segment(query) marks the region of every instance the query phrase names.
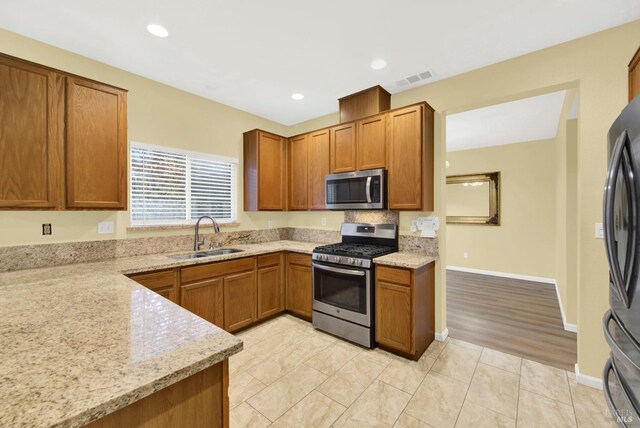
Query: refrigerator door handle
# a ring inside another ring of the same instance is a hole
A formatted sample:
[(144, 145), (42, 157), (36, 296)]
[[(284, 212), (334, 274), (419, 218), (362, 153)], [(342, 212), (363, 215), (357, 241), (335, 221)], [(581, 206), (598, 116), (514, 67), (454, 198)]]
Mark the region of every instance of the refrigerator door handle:
[[(609, 329), (609, 323), (613, 317), (612, 311), (608, 310), (603, 318), (603, 323), (605, 338), (610, 347), (615, 355), (624, 357), (625, 360), (636, 369), (640, 372), (640, 368), (637, 363), (630, 358), (620, 347), (613, 337)], [(629, 343), (633, 343), (633, 341), (623, 327), (619, 325), (614, 318), (614, 322), (616, 322), (618, 330), (626, 337)]]
[[(626, 130), (618, 138), (612, 151), (611, 160), (605, 183), (603, 221), (604, 219), (604, 233), (605, 247), (614, 286), (621, 301), (629, 308), (629, 299), (626, 290), (625, 281), (616, 257), (622, 256), (617, 253), (613, 237), (615, 235), (614, 214), (614, 202), (617, 177), (624, 158), (624, 148), (628, 139)], [(630, 188), (635, 195), (634, 183), (631, 183)], [(630, 202), (632, 205), (636, 203), (635, 197)], [(635, 223), (635, 219), (630, 219), (631, 223)]]

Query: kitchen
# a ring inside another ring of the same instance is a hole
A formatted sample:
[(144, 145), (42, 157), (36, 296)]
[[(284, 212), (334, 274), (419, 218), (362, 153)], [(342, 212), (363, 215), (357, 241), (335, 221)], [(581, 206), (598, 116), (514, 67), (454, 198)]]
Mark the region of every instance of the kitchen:
[[(262, 270), (266, 278), (278, 269), (267, 270), (279, 263), (269, 259), (260, 267), (260, 250), (248, 246), (287, 240), (291, 246), (274, 246), (271, 252), (310, 253), (317, 245), (341, 242), (341, 223), (398, 223), (399, 249), (417, 248), (422, 258), (435, 249), (441, 258), (446, 232), (442, 226), (438, 232), (438, 248), (410, 230), (411, 222), (417, 217), (430, 215), (443, 218), (444, 185), (443, 120), (445, 115), (463, 107), (481, 103), (488, 98), (493, 99), (578, 81), (583, 82), (580, 94), (581, 175), (579, 179), (582, 187), (581, 214), (581, 291), (578, 303), (579, 330), (578, 361), (581, 375), (599, 378), (609, 352), (599, 323), (607, 307), (606, 273), (607, 269), (601, 242), (593, 239), (593, 224), (601, 220), (601, 198), (606, 166), (606, 131), (627, 101), (627, 65), (636, 50), (639, 30), (637, 21), (556, 46), (394, 94), (390, 102), (391, 110), (426, 102), (434, 108), (434, 186), (433, 207), (402, 211), (390, 220), (359, 212), (325, 211), (256, 211), (244, 209), (243, 133), (257, 128), (282, 137), (299, 136), (334, 127), (342, 122), (335, 112), (311, 121), (288, 125), (228, 107), (14, 33), (23, 31), (2, 20), (0, 52), (127, 90), (128, 140), (134, 142), (237, 159), (236, 170), (237, 224), (221, 225), (222, 232), (216, 239), (206, 233), (205, 245), (222, 239), (222, 248), (245, 249), (245, 256), (256, 257), (256, 270)], [(58, 268), (63, 275), (71, 271), (90, 276), (102, 271), (93, 264), (105, 259), (110, 272), (134, 273), (125, 263), (130, 258), (191, 251), (193, 247), (193, 225), (180, 229), (174, 226), (132, 225), (129, 211), (6, 210), (1, 213), (3, 227), (2, 252), (3, 274), (2, 283), (10, 286), (21, 273), (27, 276), (21, 283), (28, 284), (47, 278), (50, 271), (23, 271), (17, 270), (85, 262), (89, 264)], [(446, 315), (443, 260), (439, 259), (434, 265), (434, 338), (445, 339)], [(261, 331), (240, 333), (245, 349), (238, 354), (256, 357), (268, 344), (261, 345), (269, 336), (267, 321)], [(286, 329), (306, 332), (310, 325), (285, 316), (284, 326), (274, 325), (274, 340), (287, 340)], [(379, 83), (380, 75), (367, 77), (375, 81), (341, 92), (333, 97), (330, 112), (337, 110), (336, 99)], [(297, 279), (308, 275), (307, 259), (297, 261), (287, 268)], [(271, 420), (243, 401), (230, 410), (233, 417), (245, 412)], [(371, 360), (386, 371), (393, 362), (379, 359), (375, 357), (354, 355), (363, 366)], [(326, 402), (335, 413), (345, 406), (338, 401), (327, 402), (321, 391), (311, 397)], [(359, 415), (365, 398), (375, 397), (376, 388), (370, 388), (350, 414)], [(331, 343), (336, 355), (348, 355), (359, 350)], [(97, 223), (112, 223), (112, 233), (98, 234)], [(451, 398), (452, 413), (458, 414), (465, 401)], [(595, 57), (590, 52), (605, 46), (606, 61)], [(150, 38), (149, 49), (162, 49), (162, 40)], [(158, 267), (176, 263), (163, 256), (153, 266)], [(198, 287), (192, 287), (192, 305), (199, 304)], [(387, 383), (377, 380), (367, 387), (386, 388)], [(42, 235), (42, 224), (51, 225), (51, 235)], [(406, 394), (395, 392), (400, 404), (408, 400)], [(234, 322), (241, 325), (247, 315), (240, 312)], [(195, 272), (187, 286), (202, 281)], [(249, 384), (258, 385), (254, 376), (243, 376)], [(244, 276), (236, 277), (236, 284), (244, 284)], [(227, 262), (231, 254), (214, 259)], [(173, 307), (162, 301), (161, 306), (171, 311)], [(255, 353), (251, 353), (251, 339), (257, 347)], [(551, 63), (555, 68), (552, 74), (546, 72)], [(411, 413), (426, 418), (418, 409)], [(253, 270), (240, 267), (239, 274)], [(14, 16), (8, 9), (4, 19)], [(33, 38), (43, 40), (43, 36), (32, 34)], [(315, 98), (307, 92), (305, 100)], [(408, 413), (403, 418), (416, 418)]]

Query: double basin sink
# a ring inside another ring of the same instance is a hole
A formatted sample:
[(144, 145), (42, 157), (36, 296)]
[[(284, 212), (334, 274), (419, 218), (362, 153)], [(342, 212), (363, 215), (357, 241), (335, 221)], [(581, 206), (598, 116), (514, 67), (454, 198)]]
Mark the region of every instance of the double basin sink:
[(226, 248), (224, 249), (220, 249), (207, 251), (203, 251), (184, 254), (169, 255), (168, 257), (175, 259), (195, 259), (199, 258), (215, 256), (220, 255), (231, 254), (236, 253), (244, 251), (242, 250), (230, 248)]

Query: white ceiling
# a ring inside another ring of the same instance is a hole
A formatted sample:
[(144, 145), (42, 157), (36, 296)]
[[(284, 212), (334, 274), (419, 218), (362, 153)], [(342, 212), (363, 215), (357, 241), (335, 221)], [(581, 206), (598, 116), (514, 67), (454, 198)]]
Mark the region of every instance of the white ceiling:
[[(4, 28), (205, 97), (288, 125), (337, 111), (337, 98), (377, 84), (394, 93), (534, 51), (640, 18), (640, 2), (636, 0), (492, 0), (478, 1), (394, 0), (326, 0), (313, 2), (296, 0), (236, 0), (134, 0), (1, 0), (0, 5), (0, 27)], [(396, 81), (427, 70), (434, 71), (435, 78), (398, 88)], [(144, 28), (151, 22), (165, 24), (171, 35), (165, 39), (154, 38)], [(374, 71), (368, 66), (375, 58), (385, 58), (390, 65), (384, 70)], [(305, 96), (303, 101), (292, 101), (290, 94), (301, 91)]]
[(495, 105), (446, 116), (446, 143), (448, 152), (523, 142), (555, 138), (565, 97), (566, 90)]

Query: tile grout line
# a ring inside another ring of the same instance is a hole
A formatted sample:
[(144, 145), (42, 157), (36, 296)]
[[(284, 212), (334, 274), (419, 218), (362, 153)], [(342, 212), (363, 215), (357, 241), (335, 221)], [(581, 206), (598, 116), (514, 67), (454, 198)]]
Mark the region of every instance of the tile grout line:
[(520, 358), (519, 372), (518, 381), (517, 397), (516, 404), (515, 426), (515, 428), (517, 428), (518, 424), (518, 420), (520, 403), (521, 394), (520, 393), (521, 389), (522, 373), (523, 358)]
[(458, 421), (463, 407), (466, 402), (468, 394), (470, 388), (476, 373), (484, 347), (482, 347), (482, 349), (478, 358), (478, 360), (475, 365), (473, 374), (470, 380), (466, 390), (464, 400), (463, 398), (462, 404), (457, 414), (454, 426), (454, 428)]
[(567, 382), (569, 389), (569, 395), (571, 399), (572, 406), (574, 418), (576, 425), (576, 427), (578, 427), (578, 423), (577, 414), (575, 406), (575, 402), (573, 397), (573, 393), (569, 379), (567, 375), (567, 373), (565, 370), (565, 379)]

